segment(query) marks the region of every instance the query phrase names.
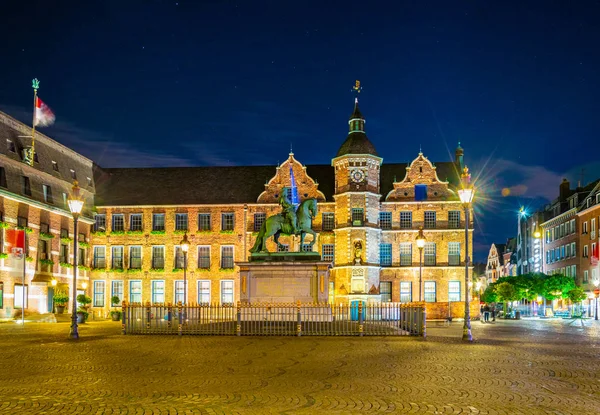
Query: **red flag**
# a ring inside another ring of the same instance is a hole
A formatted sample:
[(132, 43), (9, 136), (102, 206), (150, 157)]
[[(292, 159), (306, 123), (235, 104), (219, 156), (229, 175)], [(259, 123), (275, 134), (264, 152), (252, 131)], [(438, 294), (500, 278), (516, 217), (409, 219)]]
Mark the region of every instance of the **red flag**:
[(55, 115), (47, 105), (37, 96), (36, 102), (35, 117), (35, 126), (48, 126), (53, 124), (55, 120)]
[(6, 240), (7, 244), (14, 248), (25, 248), (25, 230), (20, 230), (10, 229), (6, 231)]

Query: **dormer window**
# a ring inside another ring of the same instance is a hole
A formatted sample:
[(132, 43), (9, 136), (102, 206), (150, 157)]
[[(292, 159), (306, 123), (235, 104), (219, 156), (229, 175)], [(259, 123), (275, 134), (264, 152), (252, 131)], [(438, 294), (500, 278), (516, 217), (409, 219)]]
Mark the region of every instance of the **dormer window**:
[(76, 180), (77, 179), (76, 172), (72, 169), (70, 169), (71, 176), (73, 180)]
[(16, 153), (16, 149), (15, 145), (13, 141), (9, 139), (7, 139), (7, 147), (8, 151), (15, 153)]
[(52, 161), (52, 167), (54, 171), (59, 172), (58, 163), (56, 161)]
[(88, 186), (92, 186), (92, 179), (89, 177), (87, 177), (87, 184)]

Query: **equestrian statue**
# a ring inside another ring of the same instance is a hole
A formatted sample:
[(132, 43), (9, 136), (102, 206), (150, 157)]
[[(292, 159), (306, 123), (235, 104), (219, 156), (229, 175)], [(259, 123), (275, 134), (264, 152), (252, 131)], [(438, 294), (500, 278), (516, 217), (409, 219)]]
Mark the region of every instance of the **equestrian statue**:
[(317, 215), (317, 203), (316, 199), (305, 199), (299, 206), (297, 210), (294, 205), (290, 201), (290, 188), (284, 187), (279, 198), (279, 203), (282, 208), (282, 213), (271, 216), (265, 220), (261, 227), (254, 245), (249, 251), (253, 253), (268, 253), (266, 246), (266, 242), (269, 237), (273, 236), (275, 242), (279, 248), (283, 246), (279, 242), (279, 237), (281, 234), (288, 235), (300, 235), (300, 248), (304, 243), (305, 234), (310, 234), (314, 237), (309, 244), (312, 248), (316, 240), (316, 234), (312, 229), (312, 219)]

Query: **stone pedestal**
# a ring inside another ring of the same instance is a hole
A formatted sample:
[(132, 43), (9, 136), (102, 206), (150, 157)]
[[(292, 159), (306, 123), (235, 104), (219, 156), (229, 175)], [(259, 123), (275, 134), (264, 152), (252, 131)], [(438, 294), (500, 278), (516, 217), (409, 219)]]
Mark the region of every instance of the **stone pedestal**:
[(261, 254), (261, 258), (252, 257), (250, 262), (235, 263), (240, 269), (240, 301), (244, 303), (294, 303), (299, 301), (303, 303), (326, 303), (328, 299), (329, 273), (330, 262), (321, 261), (320, 257), (301, 255), (295, 255), (291, 253), (277, 253), (268, 255)]

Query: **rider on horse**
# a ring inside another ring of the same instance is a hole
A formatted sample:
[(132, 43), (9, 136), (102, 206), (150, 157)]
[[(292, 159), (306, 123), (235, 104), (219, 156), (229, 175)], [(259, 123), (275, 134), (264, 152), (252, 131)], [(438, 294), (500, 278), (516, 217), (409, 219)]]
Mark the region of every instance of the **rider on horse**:
[(289, 201), (288, 196), (289, 188), (285, 187), (282, 190), (279, 200), (279, 204), (280, 204), (283, 210), (283, 215), (289, 225), (291, 226), (291, 230), (290, 234), (297, 234), (301, 231), (297, 227), (297, 222), (296, 207)]

